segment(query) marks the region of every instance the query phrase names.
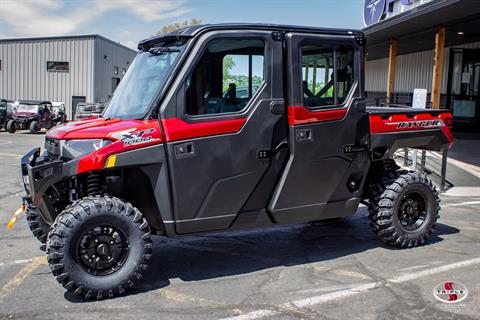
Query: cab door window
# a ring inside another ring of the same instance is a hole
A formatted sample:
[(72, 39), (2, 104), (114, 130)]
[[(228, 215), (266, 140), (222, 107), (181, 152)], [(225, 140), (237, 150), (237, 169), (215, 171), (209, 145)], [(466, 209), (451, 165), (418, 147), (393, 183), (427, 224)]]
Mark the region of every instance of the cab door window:
[(301, 62), (302, 70), (302, 85), (304, 104), (307, 108), (329, 107), (343, 104), (353, 85), (354, 81), (354, 50), (351, 46), (345, 45), (339, 45), (311, 42), (307, 42), (302, 45), (301, 53), (302, 52)]
[(244, 110), (264, 81), (264, 51), (265, 45), (263, 41), (254, 39), (217, 39), (210, 42), (197, 65), (189, 75), (185, 84), (186, 88), (186, 113), (193, 116), (198, 115), (207, 115), (237, 112)]

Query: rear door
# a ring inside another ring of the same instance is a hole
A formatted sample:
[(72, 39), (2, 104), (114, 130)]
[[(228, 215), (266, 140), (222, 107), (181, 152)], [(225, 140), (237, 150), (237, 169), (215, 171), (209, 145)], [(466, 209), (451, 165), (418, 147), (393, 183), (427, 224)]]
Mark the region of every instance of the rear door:
[(229, 228), (240, 212), (266, 210), (280, 170), (271, 170), (278, 158), (272, 158), (269, 152), (286, 139), (287, 124), (283, 96), (282, 42), (275, 41), (270, 31), (220, 31), (210, 32), (200, 37), (189, 56), (174, 85), (177, 89), (170, 94), (169, 103), (161, 108), (161, 120), (167, 147), (176, 233), (186, 233)]
[(361, 97), (363, 90), (363, 50), (361, 38), (357, 39), (353, 36), (312, 35), (308, 34), (292, 33), (286, 36), (288, 52), (288, 113), (290, 153), (288, 162), (270, 204), (269, 208), (275, 220), (282, 223), (314, 220), (344, 215), (353, 214), (357, 208), (361, 195), (361, 188), (369, 166), (369, 158), (367, 154), (368, 132), (368, 118), (365, 113), (364, 101)]

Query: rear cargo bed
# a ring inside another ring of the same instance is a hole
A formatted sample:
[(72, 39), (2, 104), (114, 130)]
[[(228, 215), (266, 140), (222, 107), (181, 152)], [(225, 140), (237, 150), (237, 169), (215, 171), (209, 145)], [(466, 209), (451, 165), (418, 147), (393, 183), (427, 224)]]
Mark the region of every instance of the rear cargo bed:
[(452, 122), (452, 116), (449, 110), (439, 109), (418, 109), (399, 107), (367, 107), (365, 112), (369, 115), (370, 133), (370, 146), (375, 158), (380, 158), (389, 157), (397, 150), (401, 148), (414, 148), (439, 151), (450, 146), (453, 142), (453, 137), (449, 128)]

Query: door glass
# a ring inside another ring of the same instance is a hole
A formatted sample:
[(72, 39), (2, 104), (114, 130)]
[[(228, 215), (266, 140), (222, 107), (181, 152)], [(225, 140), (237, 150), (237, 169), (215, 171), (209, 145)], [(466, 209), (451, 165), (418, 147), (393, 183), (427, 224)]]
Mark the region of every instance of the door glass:
[(302, 47), (302, 70), (303, 92), (305, 104), (308, 107), (323, 106), (334, 105), (334, 87), (333, 83), (334, 59), (334, 50), (332, 45), (309, 45), (307, 44)]
[(264, 44), (262, 40), (248, 39), (220, 39), (211, 41), (194, 69), (189, 75), (185, 84), (186, 88), (186, 113), (190, 115), (219, 114), (242, 111), (260, 87), (264, 80)]
[(343, 104), (353, 84), (354, 80), (354, 51), (351, 46), (341, 45), (337, 45), (335, 49), (336, 49), (337, 76), (337, 85), (338, 99), (337, 103)]
[[(338, 105), (343, 104), (351, 89), (355, 80), (354, 69), (354, 48), (348, 45), (337, 45), (308, 42), (302, 46), (302, 75), (304, 103), (306, 107), (312, 108)], [(336, 75), (333, 74), (336, 69)]]

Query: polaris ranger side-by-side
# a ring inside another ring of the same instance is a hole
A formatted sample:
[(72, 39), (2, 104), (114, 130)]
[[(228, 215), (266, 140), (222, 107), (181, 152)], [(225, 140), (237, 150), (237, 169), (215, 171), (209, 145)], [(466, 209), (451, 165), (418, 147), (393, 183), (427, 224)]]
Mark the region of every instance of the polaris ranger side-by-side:
[(21, 164), (26, 193), (25, 199), (27, 220), (35, 236), (46, 245), (49, 265), (55, 277), (66, 289), (84, 297), (101, 299), (121, 294), (136, 284), (147, 268), (152, 255), (151, 234), (173, 237), (202, 232), (313, 221), (353, 215), (361, 202), (368, 204), (373, 231), (387, 244), (403, 248), (422, 245), (433, 232), (440, 208), (437, 189), (424, 174), (400, 170), (392, 159), (393, 152), (401, 147), (441, 150), (450, 146), (453, 140), (449, 128), (452, 118), (448, 111), (399, 108), (367, 107), (364, 95), (364, 64), (365, 36), (357, 31), (271, 25), (236, 25), (228, 24), (190, 27), (168, 35), (154, 37), (140, 42), (138, 54), (101, 117), (74, 122), (53, 128), (46, 135), (44, 153), (37, 147), (22, 158)]

